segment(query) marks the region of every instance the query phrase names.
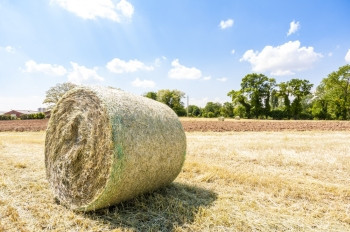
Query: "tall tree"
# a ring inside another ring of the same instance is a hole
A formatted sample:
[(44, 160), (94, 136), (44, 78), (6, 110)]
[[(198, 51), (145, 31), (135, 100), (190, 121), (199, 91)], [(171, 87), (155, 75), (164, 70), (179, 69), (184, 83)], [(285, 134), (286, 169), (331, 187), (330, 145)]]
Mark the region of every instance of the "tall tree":
[(284, 103), (283, 109), (284, 113), (288, 119), (291, 115), (291, 105), (289, 97), (290, 93), (289, 83), (287, 82), (282, 82), (278, 84), (279, 89), (277, 93), (278, 97), (281, 97), (283, 100), (283, 105)]
[(181, 102), (181, 99), (185, 97), (185, 93), (182, 92), (178, 90), (176, 90), (162, 89), (157, 92), (157, 101), (159, 101), (167, 105), (172, 109), (173, 109), (178, 116), (185, 116), (186, 114), (186, 110), (185, 110), (183, 102)]
[(68, 82), (65, 83), (60, 83), (51, 88), (47, 91), (46, 92), (46, 96), (43, 102), (43, 104), (47, 104), (48, 105), (48, 109), (52, 109), (56, 104), (58, 101), (65, 93), (74, 88), (78, 85)]
[(344, 120), (349, 119), (350, 115), (350, 110), (349, 112), (350, 106), (350, 66), (349, 64), (339, 68), (338, 70), (328, 75), (329, 76), (321, 81), (324, 86), (324, 90), (325, 94), (324, 99), (330, 103), (330, 108), (335, 117), (335, 118)]
[(214, 117), (218, 117), (220, 115), (221, 105), (220, 103), (216, 102), (217, 103), (211, 102), (207, 102), (207, 103), (203, 110), (206, 116), (207, 117), (211, 118)]
[(318, 86), (317, 86), (313, 101), (312, 108), (312, 116), (318, 119), (331, 119), (331, 116), (328, 111), (329, 111), (329, 101), (328, 101), (325, 89), (325, 85), (322, 81), (321, 84)]
[(301, 113), (303, 109), (302, 106), (301, 101), (302, 103), (303, 98), (310, 94), (311, 94), (311, 89), (313, 85), (307, 80), (295, 79), (291, 79), (288, 83), (291, 93), (294, 97), (294, 99), (291, 105), (291, 112), (294, 119), (299, 119)]
[(241, 91), (239, 91), (231, 90), (227, 95), (231, 97), (232, 98), (232, 102), (235, 107), (236, 108), (240, 108), (238, 107), (243, 106), (245, 110), (246, 117), (249, 118), (251, 117), (251, 105), (248, 101), (246, 97), (243, 95)]
[(234, 115), (233, 111), (234, 109), (233, 103), (229, 102), (225, 102), (225, 104), (224, 102), (221, 108), (220, 113), (220, 114), (224, 116), (225, 117), (233, 117)]
[(253, 73), (247, 75), (242, 79), (241, 86), (241, 91), (246, 97), (250, 102), (251, 107), (251, 111), (255, 118), (258, 118), (263, 115), (267, 116), (270, 110), (270, 102), (271, 92), (276, 84), (275, 79), (264, 76), (266, 75)]
[(189, 105), (188, 108), (188, 112), (190, 116), (197, 117), (201, 115), (201, 110), (198, 106), (194, 105)]

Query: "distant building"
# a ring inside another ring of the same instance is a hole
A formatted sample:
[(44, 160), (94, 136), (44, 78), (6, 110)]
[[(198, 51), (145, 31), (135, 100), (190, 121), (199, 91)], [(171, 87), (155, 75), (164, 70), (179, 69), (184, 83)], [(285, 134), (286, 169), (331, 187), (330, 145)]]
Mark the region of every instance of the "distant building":
[(43, 113), (47, 111), (47, 108), (38, 108), (38, 112), (42, 112)]
[(38, 111), (26, 110), (12, 110), (8, 112), (6, 112), (2, 115), (7, 115), (18, 118), (19, 117), (22, 115), (29, 114), (34, 114), (39, 113)]

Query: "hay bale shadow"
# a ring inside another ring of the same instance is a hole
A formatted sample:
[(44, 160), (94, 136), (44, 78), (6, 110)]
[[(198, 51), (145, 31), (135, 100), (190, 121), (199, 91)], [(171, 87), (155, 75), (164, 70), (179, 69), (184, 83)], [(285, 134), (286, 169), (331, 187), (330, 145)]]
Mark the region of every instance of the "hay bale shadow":
[(84, 216), (94, 220), (97, 220), (104, 224), (108, 224), (111, 229), (119, 228), (122, 229), (130, 229), (136, 231), (172, 231), (175, 227), (190, 223), (194, 221), (196, 215), (201, 208), (208, 208), (217, 199), (217, 195), (213, 192), (205, 189), (184, 184), (174, 183), (168, 186), (151, 193), (145, 194), (128, 201), (121, 203), (116, 206), (90, 213), (85, 213)]

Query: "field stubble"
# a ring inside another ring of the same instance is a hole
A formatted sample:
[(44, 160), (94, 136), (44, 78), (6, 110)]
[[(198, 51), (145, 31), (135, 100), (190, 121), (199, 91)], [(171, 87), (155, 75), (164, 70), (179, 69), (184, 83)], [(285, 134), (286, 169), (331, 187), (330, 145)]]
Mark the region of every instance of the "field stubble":
[(195, 132), (187, 133), (188, 152), (186, 161), (182, 171), (174, 184), (150, 194), (146, 194), (124, 203), (92, 213), (76, 213), (69, 210), (55, 202), (45, 177), (44, 156), (44, 132), (4, 132), (0, 134), (0, 231), (160, 231), (315, 231), (350, 231), (350, 149), (348, 145), (350, 138), (350, 132), (285, 132)]

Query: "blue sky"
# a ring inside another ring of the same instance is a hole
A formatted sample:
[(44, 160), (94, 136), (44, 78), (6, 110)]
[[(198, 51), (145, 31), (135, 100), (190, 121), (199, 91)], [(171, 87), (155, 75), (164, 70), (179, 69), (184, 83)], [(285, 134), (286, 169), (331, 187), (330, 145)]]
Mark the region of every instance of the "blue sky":
[(233, 89), (239, 89), (241, 80), (246, 74), (254, 72), (261, 73), (274, 78), (279, 82), (297, 78), (307, 79), (316, 86), (331, 72), (350, 62), (350, 2), (345, 0), (272, 1), (235, 1), (173, 0), (161, 1), (149, 0), (145, 1), (137, 0), (51, 0), (22, 1), (0, 0), (0, 112), (12, 109), (35, 109), (42, 106), (46, 91), (55, 84), (69, 81), (86, 85), (93, 84), (116, 87), (140, 95), (146, 92), (162, 89), (178, 89), (190, 96), (190, 104), (204, 106), (207, 101), (221, 102), (230, 101), (226, 94)]

